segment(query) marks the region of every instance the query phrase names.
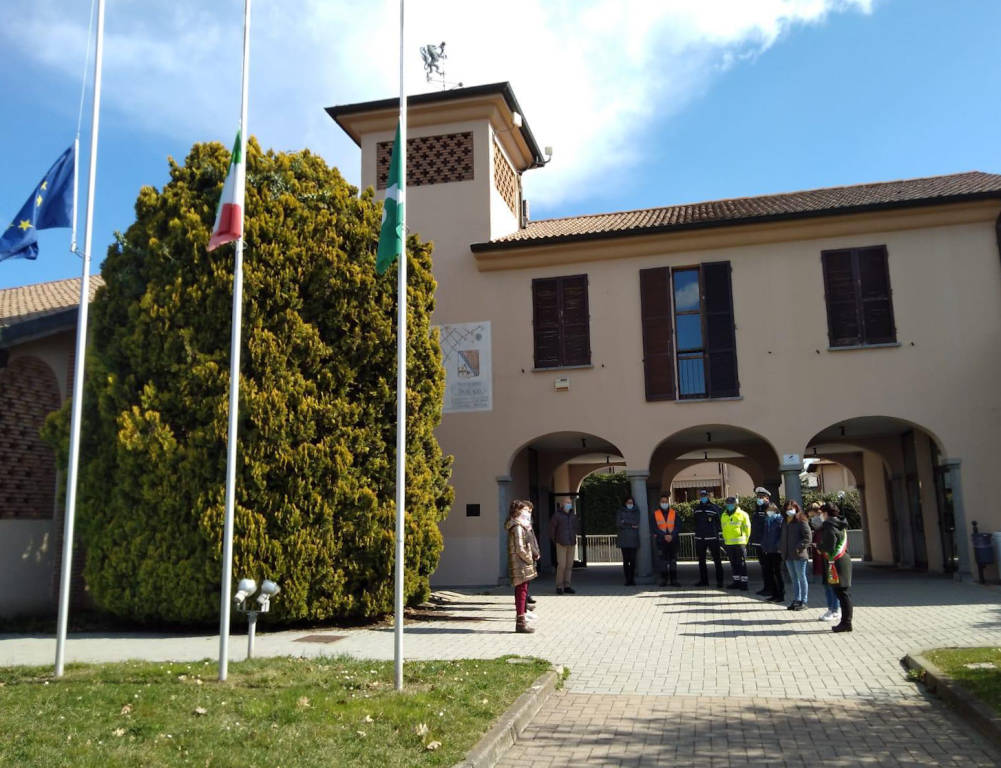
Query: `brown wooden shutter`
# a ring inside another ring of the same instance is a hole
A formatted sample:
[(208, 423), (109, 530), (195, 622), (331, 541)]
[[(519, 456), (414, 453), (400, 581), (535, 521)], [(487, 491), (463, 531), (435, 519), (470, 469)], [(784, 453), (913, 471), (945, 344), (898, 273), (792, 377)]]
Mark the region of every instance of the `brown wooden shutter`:
[(863, 343), (868, 344), (893, 343), (896, 339), (889, 279), (887, 250), (884, 246), (857, 249), (857, 260), (859, 277)]
[(862, 342), (857, 289), (852, 249), (822, 252), (822, 260), (829, 332), (829, 343), (832, 347), (860, 345)]
[(650, 401), (675, 399), (675, 369), (671, 285), (669, 267), (640, 270), (641, 315), (646, 399)]
[(560, 329), (560, 313), (558, 283), (558, 278), (532, 280), (533, 302), (534, 363), (536, 368), (557, 367), (561, 365), (561, 357), (562, 341)]
[(560, 298), (563, 346), (562, 353), (562, 362), (563, 366), (590, 365), (589, 326), (588, 287), (587, 274), (560, 278)]
[(730, 262), (714, 262), (702, 264), (708, 372), (707, 392), (710, 398), (735, 397), (739, 395), (739, 386), (736, 351), (734, 315), (733, 310)]

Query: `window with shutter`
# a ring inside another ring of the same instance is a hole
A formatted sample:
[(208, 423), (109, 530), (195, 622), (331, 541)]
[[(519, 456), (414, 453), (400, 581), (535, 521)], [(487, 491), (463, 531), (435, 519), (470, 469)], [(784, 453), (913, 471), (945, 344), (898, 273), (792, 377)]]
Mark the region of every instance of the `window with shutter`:
[(702, 264), (702, 274), (704, 289), (704, 308), (706, 331), (706, 349), (708, 376), (708, 396), (712, 398), (735, 397), (739, 395), (739, 388), (736, 353), (735, 328), (732, 297), (731, 268), (729, 261)]
[(830, 347), (842, 347), (895, 343), (896, 337), (889, 280), (887, 248), (882, 246), (826, 251), (822, 253), (822, 260), (828, 320)]
[(566, 277), (537, 279), (532, 281), (533, 303), (534, 368), (550, 368), (581, 365), (588, 365), (590, 361), (589, 330), (589, 315), (586, 274)]
[(640, 270), (640, 291), (644, 373), (646, 397), (648, 401), (675, 399), (675, 369), (670, 270), (666, 267)]

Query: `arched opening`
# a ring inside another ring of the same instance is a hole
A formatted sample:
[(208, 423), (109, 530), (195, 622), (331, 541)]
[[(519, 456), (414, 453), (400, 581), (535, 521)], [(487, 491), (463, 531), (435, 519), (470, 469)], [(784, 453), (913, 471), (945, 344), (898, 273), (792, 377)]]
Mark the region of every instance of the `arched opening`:
[[(655, 448), (650, 461), (650, 483), (657, 494), (671, 490), (672, 484), (679, 476), (683, 478), (694, 473), (711, 471), (714, 464), (719, 468), (719, 487), (723, 490), (725, 469), (718, 465), (728, 465), (740, 471), (740, 475), (732, 472), (731, 477), (734, 482), (745, 483), (744, 475), (750, 478), (752, 492), (754, 486), (761, 485), (769, 489), (774, 497), (778, 497), (781, 484), (778, 455), (768, 440), (755, 432), (733, 425), (708, 424), (688, 428), (675, 433), (665, 439)], [(699, 467), (706, 464), (710, 467)]]
[[(595, 534), (590, 529), (596, 525), (604, 532), (607, 515), (606, 503), (600, 508), (589, 508), (585, 479), (612, 476), (621, 478), (626, 469), (622, 453), (614, 443), (592, 433), (565, 431), (540, 436), (525, 443), (513, 454), (510, 464), (510, 478), (509, 499), (524, 498), (531, 501), (536, 511), (534, 521), (542, 555), (541, 568), (552, 569), (556, 563), (555, 544), (550, 540), (549, 523), (557, 503), (568, 500), (573, 506), (578, 535), (574, 555), (574, 568), (586, 568), (590, 562), (611, 563), (618, 557), (617, 549), (610, 547), (607, 533)], [(501, 561), (506, 565), (506, 555)]]
[(863, 533), (863, 558), (879, 563), (891, 563), (900, 567), (948, 573), (956, 571), (957, 555), (949, 475), (939, 464), (940, 457), (945, 455), (940, 441), (931, 431), (915, 423), (893, 417), (864, 416), (846, 419), (819, 430), (808, 443), (804, 453), (804, 462), (816, 465), (821, 473), (832, 464), (836, 468), (822, 478), (827, 486), (837, 475), (837, 465), (844, 467), (841, 478), (851, 477), (858, 492)]

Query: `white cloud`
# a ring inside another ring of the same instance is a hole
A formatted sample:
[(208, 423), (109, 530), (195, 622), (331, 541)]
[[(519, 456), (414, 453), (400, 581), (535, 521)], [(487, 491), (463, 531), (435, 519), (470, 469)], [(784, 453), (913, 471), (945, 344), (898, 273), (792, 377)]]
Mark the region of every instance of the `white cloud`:
[[(555, 146), (554, 160), (545, 171), (526, 175), (526, 189), (535, 202), (553, 205), (582, 193), (598, 180), (620, 174), (640, 162), (638, 138), (652, 120), (671, 116), (710, 86), (717, 73), (769, 48), (798, 25), (823, 22), (832, 12), (871, 12), (873, 0), (509, 0), (505, 3), (460, 0), (409, 0), (408, 5), (408, 92), (428, 91), (417, 47), (447, 40), (447, 75), (468, 85), (510, 80), (539, 143)], [(309, 146), (357, 182), (359, 161), (356, 149), (322, 111), (323, 106), (393, 96), (398, 89), (398, 5), (396, 0), (347, 1), (321, 0), (256, 0), (252, 12), (250, 130), (266, 145), (285, 150)], [(193, 141), (214, 138), (227, 142), (238, 121), (243, 2), (239, 0), (111, 0), (106, 17), (104, 96), (106, 106), (125, 114), (140, 129)], [(8, 56), (14, 51), (75, 79), (80, 76), (87, 25), (86, 3), (75, 0), (7, 0), (0, 40)]]

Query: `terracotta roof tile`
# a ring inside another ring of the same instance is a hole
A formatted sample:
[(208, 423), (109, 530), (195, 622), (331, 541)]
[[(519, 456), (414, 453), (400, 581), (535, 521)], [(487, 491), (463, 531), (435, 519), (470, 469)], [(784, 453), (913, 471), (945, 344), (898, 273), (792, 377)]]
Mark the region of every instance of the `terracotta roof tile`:
[[(0, 289), (0, 328), (48, 315), (77, 306), (80, 293), (80, 278), (69, 279), (4, 289)], [(98, 288), (105, 283), (99, 275), (90, 276), (89, 295), (92, 301)]]
[(524, 229), (489, 242), (473, 244), (473, 251), (618, 235), (743, 223), (774, 218), (808, 217), (892, 206), (924, 205), (970, 198), (1001, 197), (1001, 175), (973, 171), (960, 174), (810, 190), (780, 194), (719, 200), (647, 209), (542, 220), (530, 222)]

